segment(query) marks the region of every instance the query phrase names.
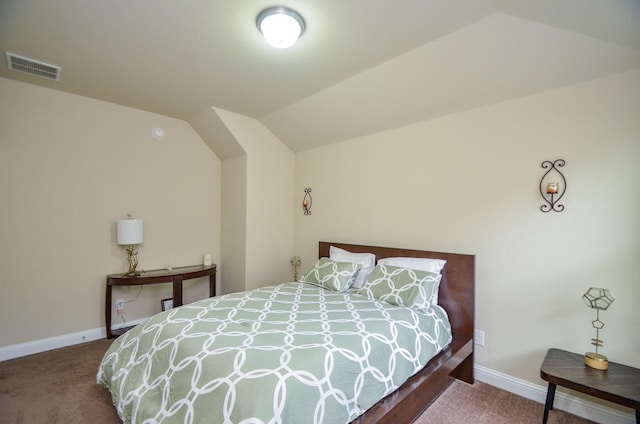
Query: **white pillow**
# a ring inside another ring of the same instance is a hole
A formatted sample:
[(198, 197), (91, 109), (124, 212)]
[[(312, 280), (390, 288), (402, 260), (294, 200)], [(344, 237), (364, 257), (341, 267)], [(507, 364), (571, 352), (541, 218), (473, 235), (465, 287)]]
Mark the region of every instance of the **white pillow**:
[(378, 264), (393, 266), (425, 271), (440, 273), (446, 264), (446, 260), (426, 258), (400, 257), (391, 257), (378, 260)]
[(361, 288), (367, 280), (375, 266), (375, 255), (371, 253), (353, 253), (334, 246), (330, 246), (330, 259), (339, 262), (351, 262), (360, 265), (360, 268), (355, 277), (352, 287), (355, 288)]
[[(378, 264), (382, 265), (399, 267), (431, 272), (434, 272), (440, 274), (446, 264), (446, 260), (427, 258), (401, 257), (391, 257), (378, 260)], [(436, 289), (433, 299), (434, 304), (438, 304), (439, 300), (438, 295), (438, 290)]]

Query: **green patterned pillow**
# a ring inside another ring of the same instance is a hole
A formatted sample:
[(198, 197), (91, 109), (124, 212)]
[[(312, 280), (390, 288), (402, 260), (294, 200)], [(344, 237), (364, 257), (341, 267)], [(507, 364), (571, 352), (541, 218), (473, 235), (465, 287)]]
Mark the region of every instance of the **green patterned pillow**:
[(318, 260), (313, 268), (299, 280), (302, 282), (314, 284), (324, 288), (339, 292), (346, 290), (350, 285), (355, 274), (360, 269), (360, 265), (348, 262), (337, 262), (325, 257)]
[(358, 293), (366, 296), (372, 299), (379, 299), (395, 305), (408, 307), (424, 313), (434, 302), (438, 290), (441, 277), (439, 273), (385, 265), (377, 265), (372, 273), (363, 287)]

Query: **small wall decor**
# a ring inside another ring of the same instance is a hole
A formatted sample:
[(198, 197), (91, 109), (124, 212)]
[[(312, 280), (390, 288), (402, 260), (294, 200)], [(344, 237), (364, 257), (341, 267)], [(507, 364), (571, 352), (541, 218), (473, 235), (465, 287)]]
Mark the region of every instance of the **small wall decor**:
[(558, 202), (564, 195), (566, 191), (566, 179), (562, 173), (558, 168), (563, 167), (566, 162), (562, 159), (558, 159), (552, 162), (547, 160), (541, 163), (542, 168), (547, 170), (540, 180), (540, 193), (547, 204), (540, 206), (540, 210), (545, 213), (551, 211), (560, 212), (564, 210), (564, 205), (559, 204)]
[(165, 134), (164, 130), (161, 128), (153, 128), (152, 130), (152, 134), (154, 138), (158, 140), (162, 140), (164, 138)]
[(305, 195), (302, 202), (303, 211), (304, 215), (311, 215), (312, 198), (310, 192), (311, 194), (312, 189), (310, 188), (306, 188), (304, 189)]

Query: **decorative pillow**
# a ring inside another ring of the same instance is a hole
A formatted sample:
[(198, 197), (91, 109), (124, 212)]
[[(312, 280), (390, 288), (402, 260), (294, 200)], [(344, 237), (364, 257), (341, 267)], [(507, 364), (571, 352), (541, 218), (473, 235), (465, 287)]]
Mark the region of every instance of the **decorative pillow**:
[(343, 249), (334, 246), (330, 246), (330, 259), (340, 262), (352, 262), (360, 265), (360, 269), (355, 276), (355, 280), (351, 286), (354, 288), (360, 288), (362, 287), (373, 270), (375, 266), (375, 255), (371, 253), (353, 253)]
[[(419, 270), (440, 273), (446, 264), (446, 260), (426, 258), (404, 257), (391, 257), (389, 258), (380, 259), (377, 263), (381, 264), (395, 266)], [(438, 304), (439, 300), (437, 290), (432, 304)]]
[(358, 293), (373, 299), (379, 299), (395, 305), (408, 307), (420, 312), (424, 312), (433, 305), (434, 297), (437, 293), (441, 277), (438, 273), (378, 264), (368, 279), (364, 286)]
[(360, 268), (360, 265), (349, 262), (338, 262), (325, 257), (318, 260), (313, 268), (304, 275), (299, 281), (314, 284), (324, 288), (339, 292), (343, 291), (350, 287), (352, 279)]
[(446, 264), (446, 260), (426, 258), (402, 257), (388, 257), (390, 258), (379, 259), (378, 264), (388, 265), (393, 266), (433, 272), (440, 273)]

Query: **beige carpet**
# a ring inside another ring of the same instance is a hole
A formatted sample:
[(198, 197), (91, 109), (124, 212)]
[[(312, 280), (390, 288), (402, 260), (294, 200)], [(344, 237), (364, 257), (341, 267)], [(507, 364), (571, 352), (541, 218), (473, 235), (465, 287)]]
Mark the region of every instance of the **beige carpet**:
[[(110, 394), (94, 382), (100, 359), (111, 343), (105, 339), (79, 345), (55, 350), (12, 360), (0, 362), (0, 424), (111, 424), (120, 422), (111, 403)], [(542, 423), (543, 405), (479, 382), (471, 385), (455, 381), (415, 423), (420, 424), (447, 424), (452, 423), (499, 424)], [(554, 409), (549, 416), (549, 424), (582, 424), (590, 422)]]
[(111, 342), (106, 340), (99, 340), (75, 346), (59, 349), (2, 362), (0, 362), (0, 424), (52, 424), (56, 423), (75, 424), (100, 424), (121, 423), (111, 402), (110, 393), (95, 383), (97, 369), (102, 356)]
[[(416, 420), (414, 424), (458, 424), (462, 423), (487, 424), (526, 424), (533, 423), (538, 424), (542, 422), (544, 405), (531, 400), (480, 382), (470, 385), (456, 380), (429, 408), (423, 415)], [(584, 424), (593, 422), (558, 410), (551, 410), (546, 424)]]

